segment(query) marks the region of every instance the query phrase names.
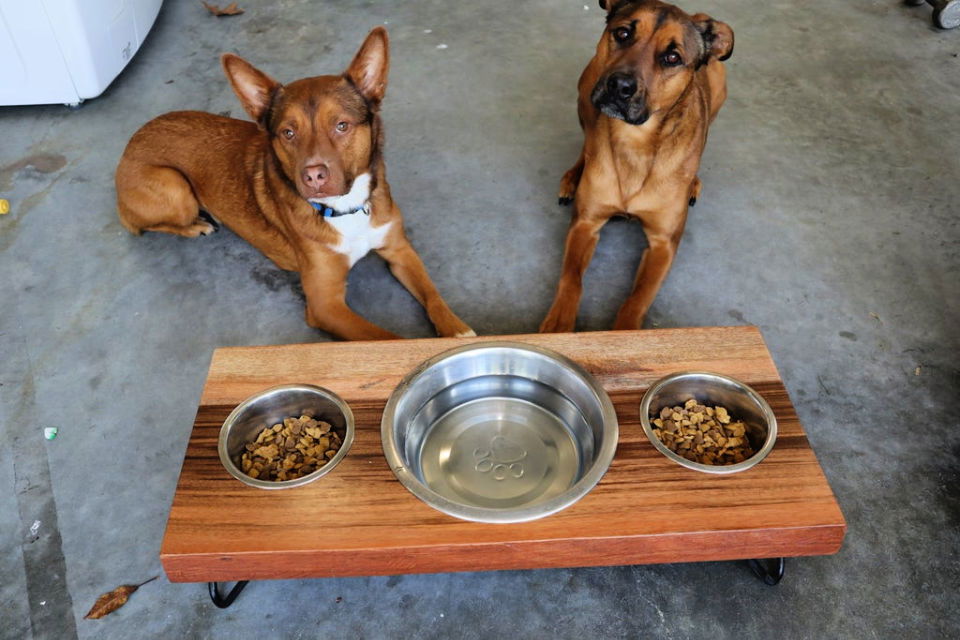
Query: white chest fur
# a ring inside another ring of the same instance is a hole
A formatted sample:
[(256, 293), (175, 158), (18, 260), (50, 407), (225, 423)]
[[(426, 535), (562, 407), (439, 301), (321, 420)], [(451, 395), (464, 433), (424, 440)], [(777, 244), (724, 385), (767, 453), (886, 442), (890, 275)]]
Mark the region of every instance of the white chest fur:
[(378, 227), (372, 227), (370, 216), (364, 213), (358, 213), (326, 219), (341, 235), (340, 243), (331, 246), (332, 249), (347, 256), (351, 267), (371, 250), (375, 250), (384, 246), (385, 237), (392, 223), (388, 223)]
[[(347, 256), (351, 267), (370, 251), (381, 248), (392, 223), (374, 227), (371, 223), (371, 215), (362, 212), (326, 218), (326, 222), (335, 228), (340, 233), (340, 241), (334, 245), (330, 245), (331, 249)], [(350, 192), (341, 196), (319, 199), (320, 203), (340, 211), (348, 211), (362, 206), (370, 200), (370, 174), (362, 174), (355, 179)]]

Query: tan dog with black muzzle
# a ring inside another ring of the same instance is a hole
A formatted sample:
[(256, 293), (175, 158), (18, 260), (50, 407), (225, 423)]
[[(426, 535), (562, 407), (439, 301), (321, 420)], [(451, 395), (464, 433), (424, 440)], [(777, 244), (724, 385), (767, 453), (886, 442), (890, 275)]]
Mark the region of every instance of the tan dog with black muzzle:
[(306, 78), (282, 85), (234, 54), (221, 57), (225, 73), (253, 123), (195, 111), (167, 113), (147, 123), (131, 139), (116, 170), (119, 219), (130, 232), (157, 231), (192, 237), (212, 233), (219, 220), (262, 252), (280, 268), (299, 272), (306, 299), (307, 323), (345, 339), (385, 339), (398, 337), (357, 315), (346, 305), (347, 274), (354, 263), (373, 249), (386, 260), (395, 276), (425, 308), (438, 333), (443, 336), (474, 336), (474, 332), (446, 305), (404, 232), (402, 216), (392, 197), (385, 175), (380, 107), (386, 88), (389, 61), (387, 32), (381, 27), (372, 30), (344, 74)]
[(578, 112), (585, 139), (581, 154), (575, 165), (562, 177), (559, 195), (561, 204), (574, 203), (573, 219), (567, 236), (561, 277), (553, 305), (539, 329), (544, 332), (573, 331), (581, 295), (583, 276), (595, 250), (601, 228), (612, 216), (623, 215), (641, 220), (648, 241), (632, 292), (617, 314), (614, 329), (638, 329), (668, 273), (684, 229), (688, 208), (699, 195), (701, 184), (697, 174), (709, 127), (727, 96), (724, 61), (732, 54), (735, 39), (730, 27), (703, 14), (689, 15), (672, 5), (654, 0), (600, 0), (600, 6), (608, 11), (607, 25), (595, 54), (579, 80)]

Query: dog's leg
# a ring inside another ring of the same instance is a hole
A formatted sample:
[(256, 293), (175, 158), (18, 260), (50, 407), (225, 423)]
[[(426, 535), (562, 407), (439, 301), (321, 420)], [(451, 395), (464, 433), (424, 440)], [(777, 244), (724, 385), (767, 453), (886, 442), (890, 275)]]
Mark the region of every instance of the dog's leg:
[(307, 324), (343, 339), (350, 340), (370, 340), (397, 339), (398, 336), (368, 321), (351, 310), (346, 303), (346, 287), (349, 268), (345, 256), (325, 256), (321, 255), (308, 259), (308, 264), (301, 272), (301, 284), (307, 299), (306, 316)]
[(672, 234), (652, 233), (647, 231), (648, 248), (644, 252), (637, 273), (632, 293), (619, 310), (614, 325), (614, 330), (641, 329), (646, 314), (668, 273), (676, 253), (682, 231), (682, 226), (680, 231)]
[(475, 332), (458, 317), (454, 313), (445, 302), (430, 278), (422, 261), (402, 231), (392, 234), (385, 246), (376, 251), (389, 265), (391, 272), (420, 303), (425, 309), (438, 334), (444, 337), (465, 337), (476, 336)]
[(560, 182), (559, 197), (559, 205), (567, 205), (572, 203), (576, 193), (577, 188), (581, 178), (584, 167), (584, 151), (582, 148), (579, 157), (575, 164), (564, 174)]
[(214, 226), (200, 218), (199, 204), (190, 185), (181, 173), (171, 168), (150, 166), (122, 159), (117, 171), (116, 179), (118, 212), (121, 223), (131, 232), (138, 235), (144, 231), (164, 232), (189, 237), (212, 234), (215, 230)]
[(539, 328), (540, 332), (565, 332), (574, 330), (577, 312), (582, 292), (582, 278), (591, 260), (598, 241), (600, 230), (608, 218), (599, 218), (591, 217), (585, 218), (575, 217), (567, 235), (561, 275), (554, 301), (550, 310)]

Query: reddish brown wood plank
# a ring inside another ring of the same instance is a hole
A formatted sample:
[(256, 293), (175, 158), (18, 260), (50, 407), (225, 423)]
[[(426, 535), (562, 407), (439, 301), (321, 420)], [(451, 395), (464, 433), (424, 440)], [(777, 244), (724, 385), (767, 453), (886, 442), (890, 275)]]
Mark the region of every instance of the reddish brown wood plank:
[[(464, 522), (440, 513), (418, 501), (397, 482), (382, 456), (378, 422), (386, 398), (403, 375), (429, 356), (460, 344), (499, 338), (443, 339), (370, 343), (340, 343), (221, 349), (214, 354), (161, 550), (161, 560), (171, 581), (194, 581), (281, 578), (624, 564), (826, 554), (838, 551), (845, 532), (845, 522), (807, 440), (760, 335), (753, 327), (519, 336), (507, 338), (558, 350), (590, 370), (612, 395), (620, 422), (620, 442), (612, 466), (598, 486), (580, 502), (557, 514), (531, 523), (496, 525)], [(269, 492), (249, 488), (228, 476), (217, 459), (216, 440), (220, 424), (232, 407), (254, 392), (285, 382), (308, 382), (333, 389), (351, 404), (357, 420), (357, 435), (350, 454), (332, 473), (315, 483), (293, 490)], [(755, 387), (772, 404), (781, 430), (776, 448), (760, 466), (729, 478), (688, 471), (663, 458), (644, 437), (637, 412), (642, 393), (654, 380), (673, 371), (703, 369), (734, 375)]]
[(505, 336), (455, 339), (406, 340), (374, 343), (344, 342), (217, 349), (214, 354), (208, 380), (201, 399), (201, 405), (233, 404), (271, 385), (292, 382), (322, 383), (351, 401), (385, 401), (401, 378), (412, 368), (432, 355), (461, 344), (507, 340), (516, 340), (557, 350), (579, 362), (597, 376), (609, 392), (645, 388), (654, 380), (672, 371), (707, 368), (723, 363), (724, 372), (735, 377), (777, 381), (779, 377), (758, 330), (749, 327), (659, 330), (642, 332), (595, 332), (574, 334)]

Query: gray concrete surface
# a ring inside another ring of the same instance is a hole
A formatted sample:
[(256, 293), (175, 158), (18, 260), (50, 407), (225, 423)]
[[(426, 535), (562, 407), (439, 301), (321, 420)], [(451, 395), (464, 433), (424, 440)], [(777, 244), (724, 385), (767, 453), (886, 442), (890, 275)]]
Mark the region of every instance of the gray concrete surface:
[[(669, 327), (752, 323), (761, 327), (850, 526), (837, 556), (793, 560), (780, 587), (764, 587), (741, 562), (253, 583), (230, 610), (215, 610), (201, 586), (156, 580), (139, 591), (124, 608), (100, 622), (81, 619), (100, 592), (159, 574), (158, 549), (209, 358), (215, 346), (326, 340), (304, 324), (297, 283), (228, 231), (193, 242), (163, 234), (131, 237), (115, 219), (112, 171), (127, 139), (146, 119), (175, 108), (242, 114), (219, 69), (217, 54), (236, 50), (282, 80), (342, 70), (369, 27), (386, 23), (392, 37), (393, 65), (385, 109), (389, 176), (415, 244), (452, 307), (482, 334), (534, 331), (551, 303), (569, 211), (555, 204), (558, 178), (576, 157), (580, 141), (574, 106), (576, 77), (592, 53), (604, 21), (593, 0), (452, 2), (244, 2), (244, 16), (214, 20), (198, 3), (168, 1), (148, 42), (108, 92), (73, 112), (60, 106), (0, 109), (0, 193), (13, 207), (0, 221), (0, 419), (0, 617), (2, 638), (639, 638), (923, 638), (954, 637), (960, 624), (958, 371), (960, 266), (960, 33), (932, 30), (928, 8), (909, 9), (892, 0), (731, 3), (707, 0), (683, 5), (731, 23), (738, 43), (729, 67), (731, 96), (713, 129), (703, 165), (704, 194), (691, 216), (678, 259), (649, 316), (651, 326)], [(579, 329), (606, 329), (627, 291), (644, 242), (638, 225), (615, 221), (607, 228), (588, 276)], [(431, 335), (424, 314), (376, 257), (367, 257), (351, 272), (350, 302), (364, 315), (410, 338)], [(47, 443), (41, 429), (55, 424), (61, 435)]]

